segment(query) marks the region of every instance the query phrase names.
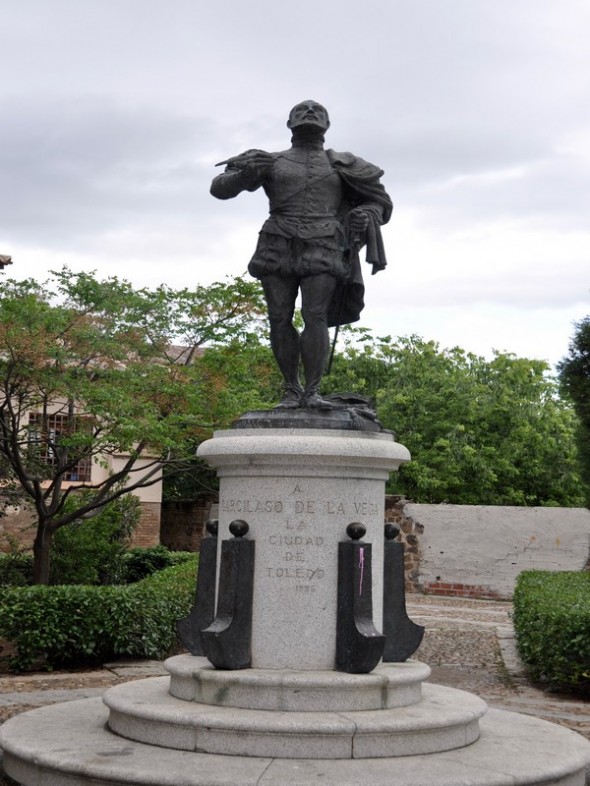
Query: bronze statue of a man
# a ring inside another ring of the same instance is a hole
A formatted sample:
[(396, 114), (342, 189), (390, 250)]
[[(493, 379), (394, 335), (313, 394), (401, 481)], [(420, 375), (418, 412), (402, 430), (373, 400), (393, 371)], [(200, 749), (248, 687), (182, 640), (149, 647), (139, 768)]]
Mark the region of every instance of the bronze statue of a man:
[[(358, 254), (361, 247), (366, 246), (366, 258), (374, 273), (387, 266), (380, 229), (391, 217), (392, 203), (380, 182), (382, 170), (354, 155), (324, 149), (324, 135), (331, 124), (326, 109), (316, 101), (306, 100), (291, 109), (287, 125), (292, 132), (292, 148), (278, 153), (251, 150), (226, 161), (226, 170), (212, 181), (211, 194), (220, 199), (233, 198), (241, 192), (263, 188), (269, 199), (270, 214), (261, 230), (256, 250), (249, 264), (249, 272), (261, 281), (268, 306), (272, 350), (285, 382), (283, 399), (278, 406), (284, 408), (328, 406), (318, 393), (329, 353), (329, 326), (348, 324), (358, 320), (363, 306), (364, 288)], [(295, 301), (300, 290), (304, 328), (300, 336), (293, 324)], [(300, 360), (303, 366), (305, 386), (301, 385), (299, 373)]]

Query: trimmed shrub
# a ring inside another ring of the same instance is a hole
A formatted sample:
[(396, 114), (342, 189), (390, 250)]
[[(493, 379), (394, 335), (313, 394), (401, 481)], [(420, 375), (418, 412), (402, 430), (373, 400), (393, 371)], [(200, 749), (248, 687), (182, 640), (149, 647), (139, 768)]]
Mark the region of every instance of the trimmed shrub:
[(31, 585), (33, 581), (33, 558), (31, 554), (26, 553), (12, 552), (13, 553), (0, 554), (0, 587), (19, 586)]
[[(195, 552), (172, 551), (161, 545), (150, 547), (133, 547), (124, 551), (117, 545), (103, 549), (100, 542), (94, 548), (91, 542), (89, 550), (85, 552), (80, 550), (92, 532), (88, 522), (81, 522), (85, 527), (81, 538), (76, 530), (76, 524), (68, 535), (69, 545), (60, 552), (58, 559), (58, 566), (52, 570), (52, 576), (62, 578), (59, 584), (91, 585), (130, 584), (141, 580), (169, 567), (182, 564), (195, 558)], [(19, 587), (33, 584), (33, 556), (29, 553), (12, 552), (7, 554), (0, 554), (0, 587)], [(71, 565), (67, 565), (66, 554), (70, 555)], [(101, 554), (104, 558), (102, 566), (98, 558)], [(100, 531), (96, 537), (101, 542), (102, 538)]]
[(199, 559), (195, 553), (192, 560), (169, 568), (132, 585), (99, 587), (87, 586), (35, 586), (0, 590), (0, 636), (13, 652), (5, 658), (11, 670), (18, 671), (41, 665), (49, 669), (57, 666), (90, 665), (121, 657), (160, 658), (168, 654), (176, 641), (175, 621), (187, 614), (194, 600), (196, 567)]
[(126, 583), (136, 582), (168, 567), (180, 564), (194, 558), (194, 552), (179, 552), (171, 551), (161, 544), (149, 548), (135, 547), (127, 550), (123, 556), (124, 577)]
[(514, 622), (519, 652), (532, 678), (546, 683), (553, 689), (572, 689), (585, 693), (590, 692), (590, 572), (566, 572), (526, 571), (519, 575), (514, 595)]

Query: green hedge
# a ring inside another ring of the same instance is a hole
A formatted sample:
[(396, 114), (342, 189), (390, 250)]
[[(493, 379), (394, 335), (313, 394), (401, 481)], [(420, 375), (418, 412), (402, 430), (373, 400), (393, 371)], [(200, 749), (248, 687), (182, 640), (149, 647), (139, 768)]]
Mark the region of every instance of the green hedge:
[(4, 589), (0, 590), (0, 636), (9, 651), (4, 658), (10, 668), (16, 671), (31, 668), (96, 664), (123, 656), (142, 658), (160, 658), (165, 656), (176, 642), (175, 621), (188, 613), (194, 599), (196, 570), (198, 555), (194, 559), (166, 569), (132, 585), (96, 587), (83, 585), (37, 586)]
[[(89, 557), (81, 552), (69, 554), (69, 562), (78, 564), (78, 568), (52, 570), (50, 585), (79, 584), (95, 586), (129, 584), (139, 581), (156, 572), (194, 559), (194, 552), (172, 551), (161, 545), (150, 547), (133, 547), (116, 554), (116, 558), (108, 560), (108, 569), (103, 570), (90, 564), (93, 554)], [(33, 557), (31, 553), (16, 553), (0, 554), (0, 587), (15, 587), (33, 584)], [(63, 565), (63, 554), (59, 560)]]
[(590, 572), (564, 572), (526, 571), (519, 575), (514, 595), (514, 622), (519, 652), (532, 678), (546, 683), (554, 689), (573, 689), (585, 693), (590, 692)]
[(142, 580), (148, 576), (171, 566), (194, 560), (194, 552), (176, 551), (171, 551), (162, 544), (150, 547), (132, 547), (125, 552), (122, 559), (122, 571), (124, 578), (124, 583), (131, 583)]
[(33, 583), (33, 558), (32, 554), (15, 552), (6, 554), (0, 554), (0, 587), (12, 587), (29, 585)]

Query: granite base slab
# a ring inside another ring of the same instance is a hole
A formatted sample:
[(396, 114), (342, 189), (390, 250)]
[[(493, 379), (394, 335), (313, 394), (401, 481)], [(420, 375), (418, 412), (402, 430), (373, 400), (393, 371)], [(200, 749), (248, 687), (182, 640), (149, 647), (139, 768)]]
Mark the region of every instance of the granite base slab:
[(579, 735), (548, 722), (514, 713), (490, 709), (481, 722), (481, 737), (474, 744), (461, 749), (432, 755), (395, 758), (332, 760), (314, 760), (210, 755), (155, 747), (119, 738), (106, 728), (108, 712), (98, 698), (40, 708), (17, 716), (6, 722), (0, 729), (0, 744), (4, 751), (4, 767), (7, 774), (24, 786), (188, 786), (306, 786), (320, 781), (323, 786), (429, 786), (585, 786), (585, 767), (590, 764), (590, 744)]
[(257, 710), (331, 712), (387, 709), (411, 705), (419, 701), (422, 695), (422, 682), (430, 677), (431, 669), (425, 664), (411, 660), (395, 664), (382, 664), (369, 674), (349, 674), (332, 671), (305, 671), (250, 669), (231, 671), (216, 670), (207, 659), (186, 655), (180, 655), (168, 659), (164, 664), (170, 675), (170, 694), (179, 699), (213, 705)]

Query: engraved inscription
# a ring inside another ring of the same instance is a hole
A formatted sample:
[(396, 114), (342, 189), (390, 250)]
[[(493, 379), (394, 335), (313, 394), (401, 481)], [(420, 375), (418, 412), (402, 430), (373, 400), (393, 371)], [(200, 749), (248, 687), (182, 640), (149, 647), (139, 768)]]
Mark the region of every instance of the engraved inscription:
[[(342, 515), (373, 516), (379, 513), (378, 506), (372, 502), (353, 500), (351, 504), (341, 500), (321, 500), (308, 499), (304, 500), (296, 500), (289, 506), (296, 515), (313, 516), (319, 513), (331, 515)], [(222, 499), (221, 506), (222, 512), (233, 513), (261, 513), (278, 514), (286, 512), (287, 508), (282, 500), (230, 499)], [(302, 493), (298, 484), (292, 493)]]
[(370, 516), (377, 515), (379, 511), (377, 504), (365, 501), (361, 502), (357, 501), (353, 501), (355, 512), (358, 516)]
[(346, 509), (343, 502), (339, 501), (329, 500), (324, 503), (324, 508), (326, 513), (331, 514), (337, 514), (346, 515)]
[(324, 579), (325, 571), (320, 568), (310, 569), (312, 568), (294, 567), (276, 567), (274, 568), (265, 568), (265, 573), (268, 578), (291, 579), (297, 579), (310, 581), (314, 579)]
[(380, 514), (379, 506), (373, 502), (344, 496), (337, 498), (313, 498), (304, 484), (296, 483), (282, 500), (229, 499), (223, 502), (223, 511), (231, 513), (249, 513), (282, 514), (272, 521), (273, 527), (266, 536), (274, 564), (264, 567), (263, 574), (267, 579), (287, 583), (298, 593), (314, 593), (325, 576), (323, 565), (326, 558), (326, 549), (329, 544), (325, 542), (325, 537), (314, 534), (316, 517), (339, 517), (348, 523), (354, 520), (362, 521)]
[(284, 558), (286, 562), (294, 561), (299, 563), (301, 562), (305, 562), (305, 557), (303, 552), (285, 552)]
[(282, 513), (283, 509), (283, 502), (274, 500), (228, 499), (223, 499), (221, 505), (222, 511), (230, 513)]
[(316, 591), (317, 582), (325, 578), (325, 570), (317, 564), (322, 562), (322, 548), (326, 546), (324, 537), (313, 534), (313, 518), (322, 512), (323, 502), (318, 500), (309, 498), (304, 487), (297, 483), (285, 501), (282, 512), (287, 515), (277, 523), (280, 528), (267, 536), (269, 545), (282, 549), (277, 556), (277, 565), (264, 568), (264, 575), (270, 579), (289, 582), (297, 592), (312, 593)]
[(302, 535), (283, 535), (273, 534), (268, 537), (269, 542), (273, 545), (300, 546), (320, 546), (324, 544), (324, 538), (320, 536), (313, 537)]
[(314, 515), (316, 511), (316, 502), (311, 500), (305, 502), (298, 500), (295, 503), (295, 514), (303, 514)]

